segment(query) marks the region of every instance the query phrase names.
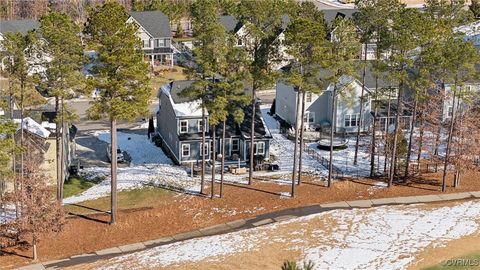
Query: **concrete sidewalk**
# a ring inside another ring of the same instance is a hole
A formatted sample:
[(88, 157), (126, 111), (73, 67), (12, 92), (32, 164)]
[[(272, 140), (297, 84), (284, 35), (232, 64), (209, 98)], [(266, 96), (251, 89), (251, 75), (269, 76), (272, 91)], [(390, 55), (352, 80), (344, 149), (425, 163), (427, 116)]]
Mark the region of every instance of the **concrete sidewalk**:
[(480, 199), (480, 191), (476, 192), (469, 192), (431, 195), (400, 197), (365, 200), (343, 201), (288, 209), (260, 215), (252, 218), (242, 219), (192, 231), (152, 240), (100, 250), (90, 253), (73, 256), (69, 258), (29, 265), (18, 269), (24, 270), (59, 269), (85, 263), (89, 263), (122, 255), (154, 247), (199, 237), (215, 235), (247, 229), (287, 220), (294, 218), (340, 209), (367, 208), (378, 206), (393, 205), (403, 205), (421, 203), (441, 202), (457, 200), (474, 199)]

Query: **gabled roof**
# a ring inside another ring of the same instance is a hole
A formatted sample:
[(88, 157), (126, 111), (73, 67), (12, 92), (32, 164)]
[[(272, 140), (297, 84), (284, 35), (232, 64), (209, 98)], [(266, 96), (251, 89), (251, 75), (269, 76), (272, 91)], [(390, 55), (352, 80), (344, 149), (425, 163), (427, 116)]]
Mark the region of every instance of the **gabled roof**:
[[(23, 129), (44, 139), (47, 139), (50, 135), (50, 131), (47, 130), (38, 123), (29, 117), (27, 117), (23, 119)], [(14, 119), (14, 122), (18, 124), (17, 130), (20, 130), (21, 127), (20, 127), (22, 123), (20, 119)]]
[(243, 25), (238, 19), (233, 16), (229, 15), (224, 15), (226, 16), (220, 16), (219, 20), (222, 25), (223, 25), (227, 32), (231, 32), (236, 33)]
[(39, 28), (40, 24), (37, 20), (26, 19), (24, 20), (0, 20), (0, 32), (3, 34), (10, 32), (14, 33), (18, 33), (25, 34), (30, 31)]
[(138, 23), (154, 38), (171, 37), (171, 33), (170, 24), (168, 17), (164, 13), (160, 11), (137, 11), (135, 12), (130, 12), (130, 16)]
[(323, 10), (324, 16), (325, 22), (326, 20), (327, 25), (331, 25), (337, 17), (341, 17), (351, 19), (353, 18), (353, 14), (357, 12), (359, 10), (353, 9), (329, 9), (327, 10)]
[[(201, 104), (201, 100), (194, 100), (188, 97), (184, 97), (180, 95), (181, 91), (187, 88), (192, 85), (194, 81), (190, 80), (184, 80), (182, 81), (174, 81), (161, 87), (161, 93), (165, 94), (169, 99), (174, 112), (177, 117), (198, 117), (202, 116)], [(205, 115), (208, 115), (208, 111), (205, 110)]]

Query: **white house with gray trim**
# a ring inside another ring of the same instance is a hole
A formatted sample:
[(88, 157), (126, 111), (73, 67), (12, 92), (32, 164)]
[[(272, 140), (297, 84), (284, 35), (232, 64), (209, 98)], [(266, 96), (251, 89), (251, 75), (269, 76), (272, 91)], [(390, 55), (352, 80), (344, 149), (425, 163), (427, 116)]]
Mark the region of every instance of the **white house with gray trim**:
[(137, 34), (142, 41), (145, 58), (150, 62), (152, 66), (157, 66), (161, 65), (168, 66), (173, 66), (173, 59), (172, 36), (169, 19), (165, 14), (160, 11), (141, 11), (137, 12), (130, 12), (130, 15), (126, 23), (134, 23), (139, 26)]

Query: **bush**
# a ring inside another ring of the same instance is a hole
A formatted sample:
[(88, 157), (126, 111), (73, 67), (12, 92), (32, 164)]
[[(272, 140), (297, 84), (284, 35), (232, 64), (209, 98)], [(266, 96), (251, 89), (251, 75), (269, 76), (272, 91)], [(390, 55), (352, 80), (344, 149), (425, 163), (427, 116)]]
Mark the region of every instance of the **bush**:
[(288, 261), (288, 260), (284, 262), (281, 269), (284, 270), (313, 270), (314, 268), (314, 263), (311, 261), (305, 262), (304, 260), (303, 265), (303, 267), (296, 265), (298, 264), (294, 261)]

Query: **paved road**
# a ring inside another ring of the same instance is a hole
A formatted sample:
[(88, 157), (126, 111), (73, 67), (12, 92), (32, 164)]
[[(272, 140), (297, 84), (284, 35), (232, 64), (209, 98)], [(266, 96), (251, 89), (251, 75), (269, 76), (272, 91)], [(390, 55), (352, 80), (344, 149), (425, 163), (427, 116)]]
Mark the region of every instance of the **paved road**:
[[(90, 106), (91, 99), (75, 99), (67, 102), (67, 105), (79, 116), (79, 120), (74, 123), (80, 131), (93, 130), (104, 130), (110, 128), (110, 124), (106, 119), (102, 120), (94, 121), (88, 119), (86, 113), (87, 110)], [(138, 126), (144, 122), (141, 118), (133, 122), (119, 121), (118, 128), (130, 128)], [(151, 115), (155, 115), (158, 108), (158, 100), (157, 100), (149, 104), (149, 110)]]

